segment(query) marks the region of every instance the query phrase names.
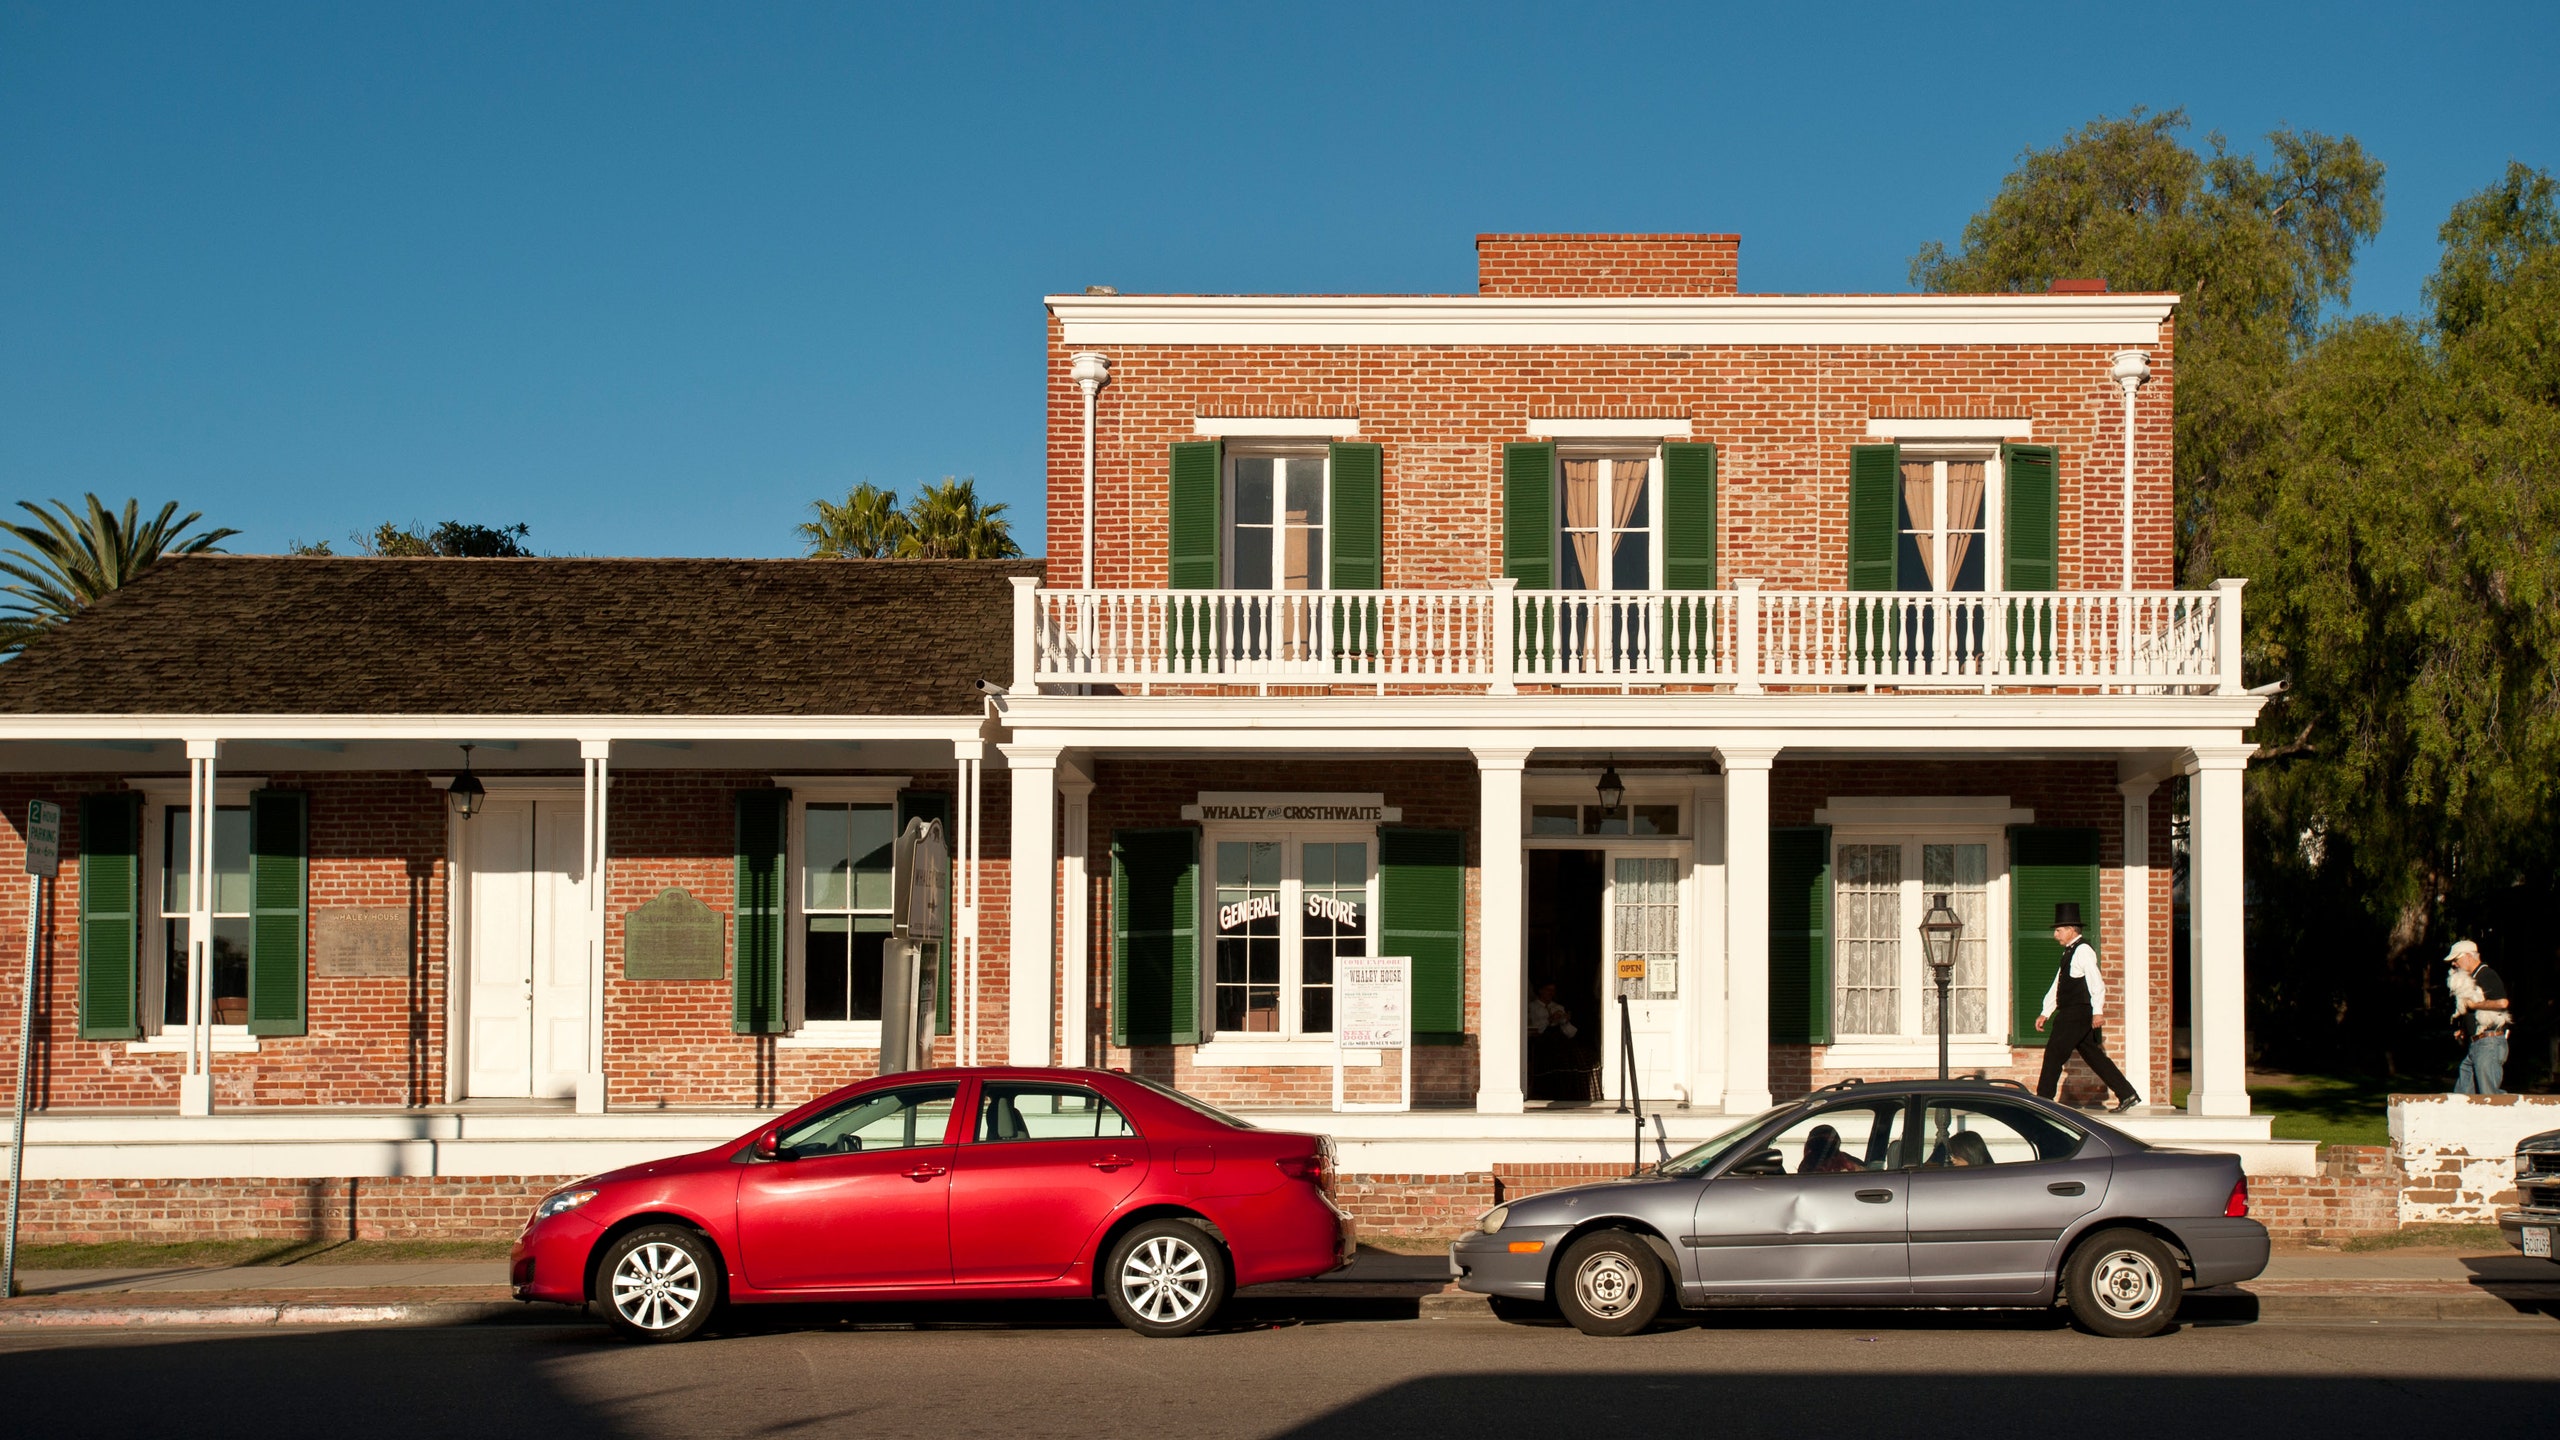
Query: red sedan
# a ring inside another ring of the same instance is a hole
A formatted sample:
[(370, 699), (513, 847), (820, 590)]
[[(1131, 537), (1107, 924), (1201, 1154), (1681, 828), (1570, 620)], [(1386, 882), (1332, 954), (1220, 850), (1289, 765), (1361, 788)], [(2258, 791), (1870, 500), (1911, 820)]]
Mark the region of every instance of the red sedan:
[(1114, 1071), (976, 1068), (898, 1074), (840, 1088), (727, 1145), (584, 1179), (544, 1198), (515, 1246), (510, 1275), (518, 1299), (589, 1305), (632, 1338), (677, 1341), (697, 1333), (721, 1303), (1101, 1296), (1124, 1325), (1145, 1335), (1183, 1336), (1205, 1325), (1236, 1286), (1305, 1278), (1347, 1266), (1354, 1252), (1354, 1224), (1332, 1204), (1334, 1150), (1328, 1137), (1259, 1129), (1170, 1088)]

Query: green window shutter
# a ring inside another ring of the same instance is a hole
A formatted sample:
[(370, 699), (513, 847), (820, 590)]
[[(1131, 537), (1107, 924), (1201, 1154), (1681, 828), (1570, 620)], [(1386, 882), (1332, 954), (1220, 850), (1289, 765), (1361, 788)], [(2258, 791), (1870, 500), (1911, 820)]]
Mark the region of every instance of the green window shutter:
[(1664, 589), (1709, 590), (1717, 584), (1717, 450), (1712, 443), (1668, 442), (1663, 445)]
[(1899, 445), (1853, 445), (1851, 452), (1848, 588), (1853, 591), (1893, 591), (1896, 587), (1896, 568), (1899, 537), (1897, 495), (1900, 482)]
[(1516, 580), (1520, 589), (1541, 590), (1554, 588), (1558, 519), (1555, 508), (1556, 448), (1551, 442), (1505, 444), (1503, 452), (1503, 573)]
[(1216, 440), (1175, 443), (1171, 446), (1169, 516), (1169, 586), (1179, 589), (1217, 589), (1221, 583), (1221, 445)]
[(132, 792), (85, 795), (80, 803), (79, 864), (79, 1035), (94, 1040), (138, 1038), (137, 947), (139, 928), (139, 858), (142, 827), (141, 796)]
[(2046, 1037), (2034, 1026), (2043, 996), (2059, 969), (2061, 951), (2050, 936), (2055, 904), (2068, 901), (2080, 904), (2086, 936), (2094, 943), (2099, 942), (2099, 830), (2091, 828), (2013, 826), (2008, 828), (2012, 950), (2012, 1045), (2042, 1047)]
[(1824, 1044), (1831, 1040), (1831, 832), (1828, 826), (1775, 827), (1770, 831), (1769, 912), (1768, 1038), (1773, 1042)]
[(733, 1032), (744, 1034), (782, 1033), (787, 1027), (785, 975), (785, 908), (784, 897), (787, 821), (791, 795), (786, 789), (739, 790), (736, 795), (733, 996)]
[(1465, 833), (1452, 830), (1385, 828), (1380, 831), (1379, 858), (1381, 893), (1378, 954), (1410, 958), (1414, 1040), (1417, 1045), (1463, 1044), (1465, 969)]
[(1328, 538), (1330, 549), (1330, 586), (1338, 590), (1373, 590), (1383, 588), (1382, 447), (1376, 443), (1344, 442), (1329, 447), (1330, 507)]
[[(953, 849), (955, 871), (958, 863), (951, 819), (952, 799), (946, 792), (901, 790), (897, 804), (897, 823), (901, 834), (911, 819), (920, 818), (938, 822), (943, 826), (946, 847)], [(946, 939), (931, 946), (931, 952), (925, 958), (935, 977), (936, 996), (935, 1033), (941, 1035), (953, 1034), (953, 997), (954, 977), (951, 971), (951, 947), (946, 933)], [(946, 913), (946, 928), (952, 922)], [(946, 895), (946, 907), (952, 902)]]
[(309, 832), (308, 795), (294, 790), (259, 790), (250, 796), (251, 862), (251, 913), (249, 965), (248, 1030), (252, 1035), (301, 1035), (307, 1033), (307, 949), (309, 894)]
[(2003, 444), (2002, 451), (2004, 522), (2004, 588), (2015, 592), (2058, 589), (2058, 451), (2050, 445)]
[(1114, 833), (1112, 852), (1113, 958), (1112, 975), (1112, 1038), (1116, 1046), (1191, 1044), (1200, 1042), (1200, 831), (1190, 828), (1120, 830)]

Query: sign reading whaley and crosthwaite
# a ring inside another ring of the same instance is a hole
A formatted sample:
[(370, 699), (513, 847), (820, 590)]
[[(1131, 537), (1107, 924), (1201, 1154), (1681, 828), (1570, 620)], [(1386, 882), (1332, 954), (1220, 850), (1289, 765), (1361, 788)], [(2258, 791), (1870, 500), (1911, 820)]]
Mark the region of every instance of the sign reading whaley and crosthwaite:
[(60, 846), (61, 806), (55, 802), (36, 800), (30, 802), (25, 837), (25, 871), (30, 875), (52, 878), (58, 875)]
[(1214, 822), (1279, 823), (1396, 823), (1402, 821), (1401, 807), (1386, 805), (1380, 793), (1198, 792), (1198, 803), (1182, 806), (1181, 819)]
[(1335, 1030), (1337, 1047), (1346, 1050), (1404, 1049), (1408, 1042), (1409, 959), (1405, 957), (1337, 958), (1335, 977)]

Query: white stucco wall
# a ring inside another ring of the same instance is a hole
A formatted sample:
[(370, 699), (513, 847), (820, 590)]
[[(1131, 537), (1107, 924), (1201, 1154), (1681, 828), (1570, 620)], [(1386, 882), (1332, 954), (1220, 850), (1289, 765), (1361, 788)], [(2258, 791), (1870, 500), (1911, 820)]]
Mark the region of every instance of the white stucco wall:
[(2389, 1101), (2389, 1129), (2393, 1150), (2405, 1177), (2398, 1207), (2401, 1224), (2493, 1222), (2499, 1210), (2516, 1204), (2513, 1155), (2517, 1143), (2527, 1135), (2560, 1128), (2560, 1096), (2472, 1095), (2394, 1095)]

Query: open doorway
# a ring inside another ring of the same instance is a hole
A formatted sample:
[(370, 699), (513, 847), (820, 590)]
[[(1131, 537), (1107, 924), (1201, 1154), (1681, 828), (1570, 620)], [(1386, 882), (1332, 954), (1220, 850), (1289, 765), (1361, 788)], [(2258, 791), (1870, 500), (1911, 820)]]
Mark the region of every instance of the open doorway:
[[(1585, 1102), (1600, 1098), (1603, 1026), (1603, 909), (1606, 886), (1605, 854), (1601, 850), (1561, 849), (1530, 851), (1525, 966), (1530, 997), (1525, 1094), (1531, 1100)], [(1562, 1010), (1561, 1018), (1538, 1003), (1541, 999)]]

